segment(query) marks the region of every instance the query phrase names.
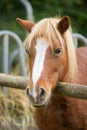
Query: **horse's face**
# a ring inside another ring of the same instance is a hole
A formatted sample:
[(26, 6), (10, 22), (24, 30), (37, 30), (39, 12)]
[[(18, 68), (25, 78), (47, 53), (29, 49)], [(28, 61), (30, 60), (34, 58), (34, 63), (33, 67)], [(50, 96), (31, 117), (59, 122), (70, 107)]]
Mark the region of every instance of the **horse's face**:
[[(54, 89), (57, 85), (59, 81), (62, 81), (66, 73), (67, 69), (67, 60), (66, 49), (63, 49), (60, 43), (60, 41), (57, 41), (57, 43), (53, 41), (52, 46), (52, 48), (49, 42), (46, 38), (47, 37), (41, 36), (43, 37), (38, 37), (32, 41), (31, 46), (29, 49), (27, 49), (28, 54), (29, 58), (29, 63), (30, 77), (29, 84), (26, 90), (28, 96), (30, 101), (31, 101), (34, 106), (42, 106), (46, 104)], [(60, 29), (61, 33), (63, 31), (62, 29)], [(68, 19), (63, 19), (66, 20), (68, 21)], [(32, 32), (33, 34), (33, 30), (32, 28)], [(65, 29), (65, 27), (63, 28)], [(67, 30), (64, 30), (65, 31)]]
[(59, 80), (62, 80), (65, 73), (65, 69), (66, 63), (63, 57), (64, 57), (64, 53), (60, 45), (54, 45), (53, 50), (51, 48), (47, 42), (48, 41), (44, 38), (37, 38), (34, 45), (30, 48), (29, 53), (29, 61), (30, 79), (29, 84), (27, 88), (27, 93), (30, 99), (34, 106), (37, 105), (44, 105), (46, 103), (50, 96), (52, 91), (56, 86), (57, 85)]

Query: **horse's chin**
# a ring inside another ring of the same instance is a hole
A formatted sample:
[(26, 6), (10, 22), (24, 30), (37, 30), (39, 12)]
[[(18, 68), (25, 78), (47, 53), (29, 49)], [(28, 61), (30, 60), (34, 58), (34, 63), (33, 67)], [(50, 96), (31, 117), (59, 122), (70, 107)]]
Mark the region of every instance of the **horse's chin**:
[(36, 108), (38, 108), (45, 107), (48, 103), (49, 99), (45, 100), (44, 102), (38, 103), (32, 103), (32, 106)]
[(44, 104), (40, 104), (36, 105), (38, 104), (33, 104), (33, 107), (38, 108), (44, 107), (46, 105)]
[(36, 108), (44, 107), (46, 104), (47, 103), (32, 103), (32, 106)]

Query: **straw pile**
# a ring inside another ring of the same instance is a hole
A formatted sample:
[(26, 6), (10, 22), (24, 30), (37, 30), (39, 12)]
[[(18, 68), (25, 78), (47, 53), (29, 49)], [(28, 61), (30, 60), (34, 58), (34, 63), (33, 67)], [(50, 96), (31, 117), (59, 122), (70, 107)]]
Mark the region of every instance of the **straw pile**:
[(13, 89), (8, 89), (8, 93), (6, 95), (1, 88), (0, 90), (0, 130), (37, 130), (36, 124), (34, 118), (34, 109), (29, 102), (26, 96), (24, 91), (23, 90)]

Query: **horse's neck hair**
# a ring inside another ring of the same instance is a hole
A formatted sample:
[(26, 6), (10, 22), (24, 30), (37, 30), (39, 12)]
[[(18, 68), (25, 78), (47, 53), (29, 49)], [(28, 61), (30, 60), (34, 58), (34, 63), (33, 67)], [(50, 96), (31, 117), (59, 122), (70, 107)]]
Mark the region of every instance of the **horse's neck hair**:
[(73, 80), (75, 77), (77, 73), (78, 69), (77, 64), (76, 53), (74, 43), (73, 41), (71, 29), (69, 29), (65, 32), (64, 36), (64, 40), (66, 43), (67, 47), (67, 51), (68, 59), (69, 69), (68, 76), (70, 80)]

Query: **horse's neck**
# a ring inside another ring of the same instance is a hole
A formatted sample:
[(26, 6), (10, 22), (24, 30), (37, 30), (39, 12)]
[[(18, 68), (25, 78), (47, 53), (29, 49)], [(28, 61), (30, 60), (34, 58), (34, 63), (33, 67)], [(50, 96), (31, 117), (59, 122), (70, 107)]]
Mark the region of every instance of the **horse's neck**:
[(67, 73), (64, 79), (64, 82), (68, 82), (80, 84), (85, 85), (87, 84), (87, 47), (81, 47), (83, 48), (76, 49), (76, 55), (77, 61), (77, 65), (78, 71), (77, 69), (77, 74), (75, 74), (74, 78), (71, 79), (73, 80), (70, 79), (68, 74)]
[[(66, 127), (66, 129), (69, 130), (76, 130), (75, 128), (80, 126), (77, 126), (81, 124), (79, 124), (80, 122), (78, 124), (79, 116), (77, 110), (78, 105), (76, 105), (77, 103), (78, 102), (74, 99), (60, 96), (52, 96), (49, 102), (45, 107), (37, 109), (36, 110), (35, 117), (36, 115), (37, 122), (40, 128), (40, 130), (57, 130), (57, 129), (61, 130), (65, 130), (65, 125)], [(72, 127), (71, 129), (71, 125), (72, 123)], [(78, 118), (75, 118), (76, 117)]]
[(77, 78), (78, 76), (78, 81), (81, 85), (82, 84), (86, 85), (87, 83), (87, 47), (83, 47), (78, 49), (77, 49), (76, 53), (77, 55), (77, 59), (78, 69), (78, 73)]

